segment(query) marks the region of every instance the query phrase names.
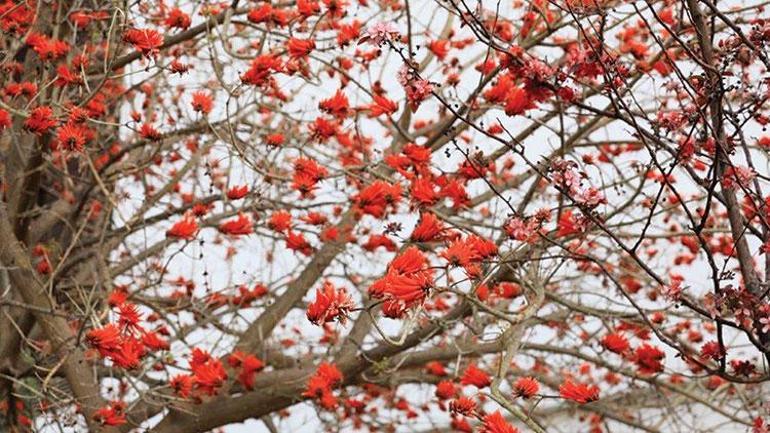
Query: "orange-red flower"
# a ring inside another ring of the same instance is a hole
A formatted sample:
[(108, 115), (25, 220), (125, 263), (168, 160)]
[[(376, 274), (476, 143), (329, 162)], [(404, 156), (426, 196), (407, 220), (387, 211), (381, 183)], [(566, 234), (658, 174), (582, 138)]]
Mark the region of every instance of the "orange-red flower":
[(27, 37), (26, 42), (38, 55), (43, 61), (48, 61), (57, 59), (65, 56), (69, 51), (70, 47), (66, 42), (59, 40), (51, 39), (45, 35), (33, 32)]
[(538, 393), (539, 389), (539, 385), (538, 381), (531, 377), (520, 377), (514, 384), (514, 390), (516, 395), (526, 399), (532, 397)]
[(396, 318), (402, 317), (406, 311), (423, 303), (433, 283), (433, 271), (429, 268), (427, 259), (416, 247), (409, 247), (400, 255), (393, 259), (389, 266), (386, 275), (370, 286), (369, 293), (373, 298), (382, 298), (386, 301), (382, 305), (383, 312), (387, 317)]
[(604, 336), (601, 341), (601, 345), (608, 350), (615, 353), (621, 354), (625, 352), (630, 348), (630, 344), (625, 336), (619, 333), (611, 333)]
[(57, 125), (57, 121), (53, 118), (53, 110), (47, 106), (39, 106), (30, 111), (30, 115), (24, 123), (24, 128), (29, 131), (39, 135), (46, 133), (49, 130)]
[(89, 331), (86, 335), (86, 341), (93, 347), (98, 350), (102, 357), (107, 357), (112, 353), (120, 349), (122, 341), (120, 330), (115, 324), (108, 324), (101, 328), (96, 328)]
[(310, 39), (306, 40), (297, 38), (290, 38), (287, 43), (287, 49), (290, 57), (297, 59), (304, 58), (308, 56), (315, 48), (315, 44), (314, 40)]
[(343, 375), (334, 364), (323, 362), (319, 366), (315, 374), (309, 380), (305, 391), (302, 396), (316, 399), (325, 409), (334, 409), (337, 405), (337, 398), (332, 394), (332, 389), (340, 384), (343, 379)]
[(240, 199), (244, 197), (248, 194), (249, 190), (248, 185), (242, 185), (240, 186), (234, 186), (229, 189), (226, 194), (229, 200), (236, 200)]
[(11, 117), (8, 111), (4, 110), (5, 109), (0, 109), (0, 131), (1, 131), (11, 126)]
[(170, 28), (177, 28), (185, 30), (191, 25), (191, 20), (190, 16), (177, 7), (175, 7), (169, 11), (164, 22), (165, 25)]
[(375, 94), (373, 96), (373, 102), (367, 107), (369, 111), (369, 117), (374, 118), (383, 115), (390, 115), (394, 113), (398, 110), (398, 104), (384, 96)]
[(356, 306), (344, 288), (335, 288), (333, 284), (327, 281), (316, 292), (316, 299), (308, 306), (307, 313), (307, 317), (310, 322), (317, 325), (337, 320), (343, 323), (345, 322), (348, 312)]
[(470, 364), (465, 370), (461, 379), (461, 384), (466, 385), (472, 385), (478, 388), (483, 388), (489, 386), (491, 383), (491, 379), (489, 375), (484, 371), (480, 369), (474, 364)]
[(249, 69), (240, 76), (242, 83), (246, 84), (261, 86), (269, 83), (273, 80), (271, 74), (283, 71), (283, 65), (280, 58), (278, 56), (271, 54), (264, 54), (257, 57), (253, 60)]
[(197, 223), (193, 214), (187, 214), (179, 221), (174, 224), (166, 233), (166, 237), (189, 240), (193, 240), (198, 232), (199, 228)]
[(251, 234), (253, 231), (252, 222), (247, 216), (243, 214), (239, 214), (237, 218), (223, 223), (219, 227), (219, 231), (225, 234), (234, 236)]
[(227, 374), (220, 360), (210, 356), (208, 353), (196, 347), (193, 351), (190, 366), (192, 373), (193, 385), (207, 395), (215, 395), (218, 389), (224, 382), (227, 377)]
[(415, 242), (430, 242), (439, 239), (444, 228), (442, 223), (436, 216), (431, 213), (426, 212), (421, 214), (420, 220), (412, 232), (410, 239)]
[(320, 110), (338, 118), (342, 118), (346, 117), (349, 111), (349, 102), (347, 97), (342, 90), (337, 90), (337, 92), (331, 97), (320, 101), (318, 106)]
[(483, 417), (483, 426), (479, 433), (519, 433), (518, 429), (510, 425), (499, 411), (496, 411)]
[(159, 49), (163, 44), (163, 36), (158, 31), (150, 29), (140, 29), (134, 28), (126, 31), (123, 36), (123, 40), (131, 44), (146, 57), (152, 57), (159, 53)]
[(291, 228), (292, 216), (288, 211), (280, 210), (273, 213), (268, 221), (268, 227), (273, 230), (277, 232), (281, 233), (285, 232)]
[(236, 368), (240, 367), (240, 371), (238, 376), (238, 380), (245, 389), (249, 390), (253, 389), (255, 374), (263, 370), (265, 366), (264, 362), (252, 354), (246, 354), (240, 351), (234, 351), (228, 358), (228, 363), (231, 367)]
[(446, 400), (452, 398), (457, 394), (458, 390), (454, 383), (449, 380), (442, 380), (437, 384), (435, 394), (440, 400)]
[(300, 192), (303, 197), (312, 197), (318, 183), (326, 177), (328, 173), (326, 169), (313, 160), (308, 158), (301, 157), (295, 160), (292, 188)]
[(194, 111), (199, 112), (205, 115), (210, 113), (213, 107), (213, 96), (203, 91), (197, 91), (192, 94), (192, 99), (191, 104)]
[(381, 247), (385, 248), (388, 252), (395, 252), (397, 249), (395, 242), (387, 236), (378, 234), (370, 235), (366, 243), (361, 246), (364, 250), (372, 252)]
[(363, 213), (371, 215), (377, 218), (382, 218), (389, 206), (395, 207), (401, 199), (401, 188), (399, 184), (392, 184), (379, 180), (374, 182), (359, 192), (353, 199), (354, 203)]
[(96, 410), (93, 415), (93, 419), (102, 425), (107, 426), (118, 426), (126, 423), (125, 411), (126, 405), (123, 401), (113, 401), (107, 406)]
[(182, 374), (172, 377), (169, 384), (174, 391), (177, 396), (184, 398), (186, 398), (190, 396), (194, 384), (192, 375)]
[(292, 231), (288, 231), (285, 239), (287, 248), (300, 253), (306, 256), (312, 255), (314, 249), (311, 244), (307, 241), (302, 233)]
[(89, 132), (86, 127), (78, 124), (68, 123), (57, 129), (57, 137), (59, 144), (69, 151), (74, 151), (79, 152), (83, 151)]
[(663, 366), (662, 362), (665, 357), (665, 353), (661, 350), (645, 342), (642, 346), (637, 347), (630, 359), (637, 365), (640, 373), (645, 374), (654, 374), (663, 371)]
[(579, 383), (575, 383), (568, 378), (564, 383), (560, 385), (559, 390), (561, 397), (582, 404), (588, 403), (599, 399), (599, 390), (598, 386)]
[(476, 401), (466, 396), (462, 396), (450, 402), (449, 408), (452, 413), (468, 416), (472, 415), (476, 409), (477, 404)]
[(141, 313), (136, 305), (128, 302), (124, 302), (118, 306), (119, 318), (119, 324), (121, 328), (131, 333), (140, 329)]
[(478, 276), (481, 270), (479, 266), (480, 262), (496, 254), (497, 254), (497, 246), (491, 241), (475, 235), (470, 235), (465, 238), (452, 242), (446, 249), (441, 252), (440, 256), (447, 260), (450, 265), (463, 267), (468, 275), (474, 277)]

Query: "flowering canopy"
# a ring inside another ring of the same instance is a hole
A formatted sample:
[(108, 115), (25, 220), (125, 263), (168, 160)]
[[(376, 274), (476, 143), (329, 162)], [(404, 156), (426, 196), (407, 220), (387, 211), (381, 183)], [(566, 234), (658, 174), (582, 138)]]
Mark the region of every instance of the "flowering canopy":
[(142, 1), (137, 2), (0, 0), (3, 57), (0, 97), (0, 431), (66, 431), (179, 433), (257, 428), (261, 431), (477, 432), (612, 431), (770, 431), (766, 383), (770, 377), (770, 156), (769, 109), (770, 17), (763, 2), (583, 0), (467, 1), (442, 0)]

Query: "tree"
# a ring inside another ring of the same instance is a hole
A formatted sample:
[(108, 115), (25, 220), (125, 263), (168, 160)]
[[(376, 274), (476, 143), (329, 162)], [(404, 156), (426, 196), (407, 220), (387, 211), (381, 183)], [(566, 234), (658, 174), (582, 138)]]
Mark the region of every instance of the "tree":
[(488, 433), (575, 431), (768, 431), (765, 392), (770, 366), (770, 232), (767, 109), (770, 28), (762, 2), (568, 0), (512, 2), (437, 0), (327, 0), (202, 2), (2, 0), (0, 8), (4, 60), (0, 104), (0, 421), (8, 431), (203, 432), (256, 419), (257, 431), (480, 431)]

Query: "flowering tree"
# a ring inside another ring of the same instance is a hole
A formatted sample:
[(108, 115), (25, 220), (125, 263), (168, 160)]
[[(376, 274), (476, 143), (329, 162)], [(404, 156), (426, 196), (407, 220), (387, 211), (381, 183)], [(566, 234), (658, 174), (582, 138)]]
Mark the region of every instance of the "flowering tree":
[(770, 28), (763, 2), (555, 0), (547, 1), (383, 0), (327, 0), (202, 2), (1, 0), (2, 56), (0, 107), (0, 422), (7, 431), (201, 432), (246, 423), (248, 431), (588, 432), (770, 431), (765, 382), (770, 376), (770, 199), (768, 82)]

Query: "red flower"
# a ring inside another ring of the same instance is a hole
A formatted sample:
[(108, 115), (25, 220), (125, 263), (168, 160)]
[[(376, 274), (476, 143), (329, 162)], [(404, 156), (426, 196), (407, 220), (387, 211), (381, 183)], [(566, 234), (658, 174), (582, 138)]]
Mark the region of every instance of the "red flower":
[(268, 222), (268, 227), (273, 230), (277, 232), (282, 233), (290, 229), (291, 225), (292, 218), (291, 214), (287, 211), (283, 210), (279, 210), (272, 214)]
[(192, 100), (191, 104), (194, 111), (199, 112), (205, 115), (210, 113), (213, 107), (213, 99), (211, 95), (203, 91), (197, 91), (192, 94)]
[(642, 346), (636, 348), (636, 349), (630, 359), (635, 363), (642, 374), (653, 374), (663, 371), (663, 365), (661, 361), (665, 358), (665, 353), (661, 350), (645, 342)]
[(359, 38), (361, 30), (361, 23), (357, 20), (355, 20), (349, 24), (344, 24), (339, 27), (337, 35), (337, 42), (341, 47), (348, 45), (352, 41)]
[(621, 354), (627, 351), (631, 347), (626, 337), (619, 333), (611, 333), (604, 336), (601, 341), (601, 345), (610, 351), (616, 353)]
[(125, 403), (121, 401), (113, 401), (107, 406), (96, 410), (93, 415), (93, 419), (99, 423), (106, 426), (118, 426), (126, 423), (126, 419), (124, 411), (126, 407)]
[(348, 313), (355, 305), (353, 301), (344, 288), (335, 288), (331, 282), (325, 282), (321, 288), (317, 289), (316, 294), (316, 299), (308, 306), (307, 313), (307, 317), (310, 322), (317, 325), (338, 320), (344, 324)]
[(119, 314), (119, 324), (121, 328), (129, 332), (136, 331), (140, 329), (141, 314), (135, 304), (124, 302), (118, 306)]
[(420, 220), (412, 232), (410, 239), (415, 242), (430, 242), (438, 239), (444, 229), (442, 222), (434, 215), (426, 212), (421, 214)]
[(433, 272), (428, 266), (427, 258), (415, 247), (409, 247), (400, 255), (393, 259), (389, 266), (386, 275), (370, 286), (369, 293), (373, 298), (384, 298), (383, 312), (387, 317), (396, 318), (402, 317), (408, 309), (422, 304), (426, 298), (429, 291), (433, 284)]
[(701, 357), (707, 359), (711, 359), (717, 361), (724, 357), (726, 354), (725, 348), (721, 346), (719, 342), (715, 341), (711, 341), (704, 344), (701, 348)]
[(301, 253), (306, 256), (310, 256), (313, 252), (313, 248), (311, 244), (307, 241), (302, 233), (292, 232), (294, 231), (289, 231), (287, 234), (285, 239), (287, 248)]
[(390, 252), (395, 252), (397, 249), (395, 242), (385, 235), (379, 235), (375, 234), (370, 236), (366, 243), (362, 247), (364, 250), (372, 252), (378, 248), (383, 247)]
[(302, 395), (305, 397), (317, 399), (325, 409), (332, 409), (337, 406), (337, 400), (331, 392), (332, 388), (338, 385), (342, 382), (343, 378), (342, 374), (335, 365), (325, 362), (320, 364), (315, 374), (308, 381), (306, 390)]
[(518, 429), (510, 425), (499, 411), (496, 411), (483, 417), (483, 426), (479, 433), (519, 433)]
[(434, 188), (434, 183), (431, 179), (422, 177), (424, 178), (418, 178), (413, 180), (411, 185), (410, 194), (412, 201), (417, 203), (418, 205), (427, 206), (432, 206), (438, 201), (439, 197)]
[(449, 408), (452, 413), (468, 416), (472, 415), (475, 410), (477, 405), (474, 399), (464, 396), (462, 396), (450, 402)]
[(599, 388), (595, 385), (588, 385), (580, 383), (577, 384), (568, 379), (559, 387), (560, 394), (563, 398), (574, 401), (578, 403), (583, 404), (598, 400), (599, 398)]
[(1, 131), (11, 126), (11, 117), (9, 113), (5, 110), (4, 109), (0, 109), (0, 131)]
[(514, 384), (514, 389), (516, 395), (526, 399), (530, 398), (537, 394), (539, 389), (539, 385), (538, 381), (531, 377), (520, 377)]
[(60, 144), (64, 146), (67, 150), (81, 152), (83, 149), (87, 140), (87, 134), (89, 131), (84, 127), (76, 124), (68, 123), (58, 129), (57, 134), (57, 138)]
[(320, 142), (324, 142), (330, 138), (336, 135), (340, 126), (339, 123), (333, 120), (328, 120), (322, 117), (317, 117), (313, 124), (310, 127), (313, 137)]
[(468, 275), (474, 277), (478, 276), (481, 270), (478, 264), (485, 259), (489, 258), (497, 253), (497, 247), (493, 242), (475, 235), (470, 235), (465, 238), (452, 242), (445, 250), (441, 252), (440, 256), (447, 260), (450, 265), (463, 267)]
[(144, 122), (140, 128), (140, 134), (142, 138), (153, 141), (159, 141), (162, 137), (161, 133), (152, 125)]
[(297, 0), (296, 5), (297, 5), (297, 9), (300, 15), (306, 18), (318, 14), (321, 10), (320, 6), (318, 2), (314, 0)]
[(368, 106), (369, 113), (369, 117), (372, 118), (380, 116), (384, 114), (386, 115), (390, 115), (394, 113), (398, 110), (398, 104), (382, 95), (373, 94), (373, 103)]
[(452, 179), (445, 182), (445, 184), (441, 187), (440, 196), (442, 197), (449, 198), (453, 203), (453, 207), (456, 209), (467, 206), (470, 202), (470, 198), (463, 184), (456, 179)]
[(271, 146), (277, 147), (281, 146), (284, 142), (285, 140), (283, 134), (277, 133), (273, 134), (270, 134), (265, 137), (265, 143)]
[(228, 357), (228, 362), (232, 368), (241, 367), (238, 377), (238, 381), (248, 390), (253, 390), (254, 378), (257, 373), (263, 370), (265, 366), (264, 362), (252, 354), (246, 354), (240, 351), (236, 351)]
[(57, 74), (56, 85), (60, 87), (71, 85), (79, 85), (83, 83), (82, 77), (75, 72), (71, 70), (64, 64), (58, 66), (56, 70)]
[(146, 353), (144, 344), (140, 340), (129, 337), (123, 339), (122, 343), (119, 349), (111, 353), (108, 358), (117, 366), (126, 369), (134, 369), (139, 367), (141, 360)]
[(474, 431), (470, 425), (464, 418), (459, 416), (453, 417), (450, 425), (452, 429), (465, 433), (471, 433)]
[(260, 86), (269, 83), (272, 79), (271, 75), (276, 72), (283, 72), (283, 67), (280, 58), (271, 54), (265, 54), (257, 57), (252, 61), (250, 69), (240, 76), (242, 83)]
[(190, 366), (193, 375), (193, 382), (196, 388), (200, 390), (206, 394), (211, 396), (216, 394), (218, 389), (224, 382), (227, 377), (227, 374), (220, 360), (212, 357), (205, 351), (195, 348), (193, 351)]
[(387, 207), (391, 206), (395, 207), (401, 199), (401, 188), (399, 184), (392, 184), (379, 180), (374, 182), (359, 192), (353, 199), (354, 203), (363, 213), (371, 215), (377, 218), (383, 218)]
[(253, 232), (252, 222), (247, 216), (243, 214), (239, 214), (238, 218), (233, 220), (228, 221), (223, 223), (219, 226), (219, 231), (224, 234), (236, 236), (239, 235), (247, 235)]
[(185, 374), (175, 376), (171, 379), (169, 384), (174, 391), (176, 395), (183, 398), (187, 398), (190, 394), (194, 385), (192, 376)]
[(193, 240), (195, 237), (199, 229), (198, 225), (193, 214), (187, 214), (181, 220), (177, 222), (166, 232), (166, 236), (172, 238), (176, 238), (188, 240)]
[(273, 8), (270, 3), (263, 3), (261, 6), (251, 9), (247, 15), (247, 19), (251, 22), (256, 23), (261, 23), (266, 22), (270, 20), (273, 13)]
[(243, 185), (241, 186), (234, 186), (229, 189), (226, 194), (229, 200), (236, 200), (240, 199), (244, 197), (249, 193), (249, 189), (247, 185)]
[(40, 106), (32, 110), (28, 118), (24, 123), (24, 128), (29, 131), (39, 135), (45, 133), (50, 129), (57, 125), (57, 121), (53, 117), (53, 110), (47, 106)]
[(425, 367), (428, 373), (436, 376), (443, 377), (447, 375), (446, 369), (445, 369), (444, 365), (437, 361), (430, 361)]
[(167, 16), (164, 22), (167, 27), (172, 28), (179, 28), (185, 30), (190, 27), (191, 23), (191, 17), (178, 8), (174, 8), (169, 11)]
[(164, 44), (163, 36), (158, 31), (150, 29), (135, 29), (126, 30), (123, 36), (124, 41), (131, 44), (145, 56), (148, 57), (153, 57), (159, 52), (159, 48)]
[(487, 373), (480, 369), (474, 364), (470, 364), (465, 370), (461, 379), (461, 384), (466, 385), (472, 385), (478, 388), (483, 388), (489, 386), (491, 383), (491, 379)]
[(517, 87), (513, 87), (507, 94), (505, 98), (505, 113), (510, 116), (522, 114), (528, 110), (535, 107), (535, 105), (532, 98), (525, 89)]
[(294, 162), (294, 170), (292, 188), (300, 192), (303, 197), (312, 197), (318, 183), (326, 177), (328, 173), (326, 169), (311, 159), (300, 157)]
[(26, 42), (39, 56), (44, 61), (48, 61), (60, 58), (66, 55), (70, 47), (65, 41), (50, 39), (45, 35), (37, 33), (32, 33), (27, 37)]
[(437, 384), (435, 394), (440, 400), (444, 400), (452, 398), (456, 395), (458, 391), (457, 388), (452, 381), (447, 380), (443, 380)]
[(349, 109), (349, 102), (347, 97), (341, 90), (337, 90), (334, 96), (320, 101), (319, 106), (320, 110), (338, 118), (343, 118), (347, 116)]
[(435, 40), (430, 42), (429, 41), (427, 48), (440, 60), (444, 60), (449, 51), (449, 40)]
[(306, 40), (295, 38), (290, 38), (287, 43), (287, 47), (288, 51), (290, 57), (297, 59), (304, 58), (308, 56), (315, 48), (315, 43), (312, 39)]
[(109, 324), (101, 328), (96, 328), (89, 331), (86, 335), (86, 341), (93, 347), (98, 350), (102, 357), (107, 357), (112, 353), (120, 349), (122, 339), (119, 328), (113, 324)]
[(142, 343), (148, 348), (152, 350), (168, 350), (170, 347), (169, 342), (161, 338), (157, 333), (153, 331), (149, 331), (142, 335)]

